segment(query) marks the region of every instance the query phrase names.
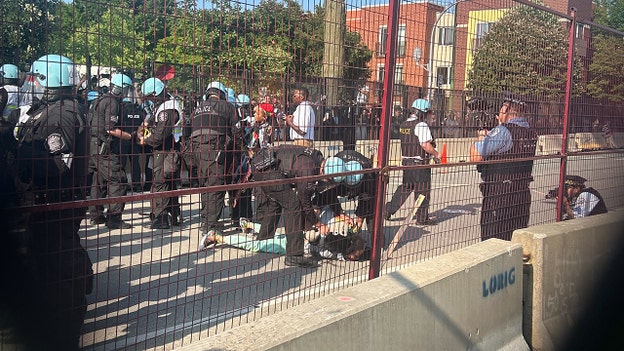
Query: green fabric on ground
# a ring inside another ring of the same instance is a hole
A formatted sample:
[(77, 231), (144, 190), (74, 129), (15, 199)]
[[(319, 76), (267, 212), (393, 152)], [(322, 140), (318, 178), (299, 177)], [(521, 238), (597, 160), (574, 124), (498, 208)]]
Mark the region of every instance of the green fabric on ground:
[(233, 235), (222, 236), (225, 244), (238, 248), (253, 252), (262, 252), (278, 254), (282, 255), (286, 253), (286, 235), (284, 234), (275, 235), (275, 237), (271, 239), (261, 240), (256, 240), (251, 238), (246, 235), (233, 234)]

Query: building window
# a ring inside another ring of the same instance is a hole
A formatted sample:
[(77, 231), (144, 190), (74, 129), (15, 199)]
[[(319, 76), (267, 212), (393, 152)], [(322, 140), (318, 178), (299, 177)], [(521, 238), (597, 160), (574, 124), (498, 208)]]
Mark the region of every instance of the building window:
[(485, 35), (490, 29), (491, 27), (494, 23), (492, 22), (481, 22), (476, 24), (476, 30), (475, 37), (474, 41), (473, 50), (477, 50), (481, 44)]
[[(395, 77), (394, 75), (395, 84), (403, 84), (403, 65), (401, 64), (397, 64), (395, 68)], [(383, 84), (384, 80), (385, 69), (385, 65), (378, 65), (377, 70), (377, 81), (381, 84)]]
[(401, 64), (397, 64), (395, 68), (395, 84), (403, 84), (403, 65)]
[(399, 57), (403, 57), (405, 56), (406, 46), (406, 26), (404, 25), (400, 25), (398, 29), (398, 36), (397, 41), (398, 39), (397, 48), (397, 56)]
[(454, 41), (455, 28), (451, 27), (440, 27), (438, 30), (438, 41), (439, 45), (453, 45)]
[(384, 80), (384, 77), (385, 65), (378, 65), (377, 72), (377, 81), (382, 84), (383, 84)]
[(576, 25), (575, 34), (575, 38), (578, 39), (583, 39), (584, 35), (584, 25), (582, 24), (577, 23)]
[(379, 28), (378, 44), (377, 51), (377, 56), (381, 57), (385, 56), (386, 44), (388, 33), (387, 26), (383, 26)]
[(451, 71), (451, 67), (437, 67), (436, 74), (436, 82), (437, 86), (445, 85), (449, 85), (450, 83)]

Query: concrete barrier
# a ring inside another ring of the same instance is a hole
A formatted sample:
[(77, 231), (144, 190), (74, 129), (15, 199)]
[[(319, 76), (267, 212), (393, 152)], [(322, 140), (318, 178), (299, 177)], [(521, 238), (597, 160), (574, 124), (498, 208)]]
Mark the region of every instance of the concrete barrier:
[(475, 142), (475, 138), (441, 138), (436, 140), (436, 148), (440, 153), (443, 149), (443, 145), (446, 144), (447, 146), (447, 159), (449, 163), (470, 162), (470, 149), (471, 145)]
[(622, 229), (624, 225), (624, 211), (620, 210), (601, 215), (531, 227), (514, 231), (512, 241), (522, 244), (525, 256), (529, 258), (524, 267), (524, 312), (525, 320), (523, 328), (524, 336), (533, 350), (562, 350), (563, 344), (570, 335), (571, 329), (579, 320), (579, 316), (588, 304), (593, 288), (601, 289), (596, 283), (600, 279), (606, 263), (610, 261), (621, 247), (620, 241), (623, 240)]
[(578, 133), (574, 134), (574, 139), (576, 143), (576, 150), (569, 149), (571, 151), (593, 150), (598, 149), (604, 149), (608, 148), (606, 141), (602, 133), (588, 133)]
[[(371, 158), (374, 167), (377, 167), (379, 140), (356, 140), (355, 151), (356, 151), (370, 158)], [(393, 166), (401, 166), (401, 143), (399, 139), (391, 139), (390, 144), (389, 157), (388, 161), (388, 165)]]
[(343, 151), (343, 142), (341, 141), (315, 141), (314, 144), (314, 148), (322, 152), (322, 153), (324, 157), (328, 157), (333, 156), (339, 152)]
[(183, 348), (180, 350), (296, 350), (300, 351), (337, 350), (502, 350), (529, 350), (521, 334), (522, 324), (522, 248), (518, 244), (492, 239), (436, 258), (288, 309), (216, 335)]

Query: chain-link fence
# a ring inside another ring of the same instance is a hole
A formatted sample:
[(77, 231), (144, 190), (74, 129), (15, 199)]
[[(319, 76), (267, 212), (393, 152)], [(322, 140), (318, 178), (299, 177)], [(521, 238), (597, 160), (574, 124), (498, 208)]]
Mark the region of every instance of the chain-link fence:
[[(2, 155), (5, 237), (6, 281), (5, 311), (2, 318), (2, 345), (41, 349), (79, 345), (84, 350), (147, 349), (169, 350), (194, 343), (236, 326), (404, 267), (494, 237), (508, 239), (514, 229), (570, 218), (564, 199), (566, 174), (582, 176), (610, 210), (622, 206), (624, 126), (621, 63), (623, 33), (589, 21), (594, 15), (591, 2), (572, 11), (563, 3), (546, 1), (544, 6), (522, 1), (390, 2), (222, 2), (81, 2), (2, 2), (2, 64), (15, 64), (20, 72), (15, 82), (4, 74)], [(323, 153), (324, 161), (304, 147), (294, 149), (291, 144), (311, 145)]]

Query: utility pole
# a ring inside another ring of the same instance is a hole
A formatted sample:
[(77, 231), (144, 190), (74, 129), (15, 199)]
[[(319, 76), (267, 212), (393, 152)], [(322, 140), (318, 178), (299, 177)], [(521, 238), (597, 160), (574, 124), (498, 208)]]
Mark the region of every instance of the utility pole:
[(327, 106), (334, 106), (338, 104), (339, 90), (339, 82), (343, 77), (343, 69), (345, 54), (344, 46), (346, 27), (346, 10), (344, 0), (325, 0), (326, 9), (325, 14), (324, 41), (323, 70), (323, 77), (326, 78), (326, 102)]

